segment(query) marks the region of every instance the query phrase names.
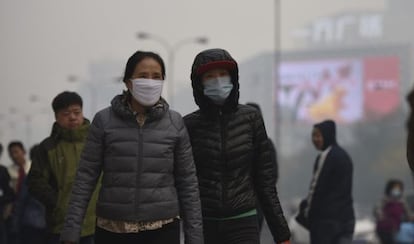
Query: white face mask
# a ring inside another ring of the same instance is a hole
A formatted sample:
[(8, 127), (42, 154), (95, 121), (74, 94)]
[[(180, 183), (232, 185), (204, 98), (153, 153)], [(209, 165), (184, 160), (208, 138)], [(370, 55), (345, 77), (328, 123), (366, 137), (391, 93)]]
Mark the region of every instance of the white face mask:
[(402, 192), (399, 188), (395, 188), (391, 190), (391, 196), (394, 198), (400, 198), (402, 194)]
[(132, 85), (132, 90), (130, 90), (131, 93), (135, 100), (144, 106), (152, 106), (157, 103), (160, 98), (162, 92), (163, 84), (163, 80), (159, 80), (140, 78), (136, 78), (138, 79), (131, 79)]
[(215, 104), (219, 105), (223, 105), (225, 101), (231, 92), (233, 88), (233, 85), (231, 81), (231, 77), (229, 76), (223, 76), (221, 77), (213, 78), (206, 80), (203, 82), (204, 90), (204, 95), (205, 95), (211, 99)]

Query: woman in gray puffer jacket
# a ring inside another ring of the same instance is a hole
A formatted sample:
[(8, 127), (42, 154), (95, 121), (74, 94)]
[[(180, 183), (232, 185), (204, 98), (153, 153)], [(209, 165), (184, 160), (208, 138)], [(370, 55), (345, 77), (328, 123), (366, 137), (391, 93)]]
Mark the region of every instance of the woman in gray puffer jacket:
[(198, 186), (189, 138), (181, 116), (177, 112), (170, 110), (168, 105), (161, 95), (165, 71), (163, 60), (155, 53), (137, 51), (127, 62), (124, 79), (123, 79), (129, 91), (117, 96), (112, 100), (111, 106), (97, 113), (92, 123), (76, 177), (61, 239), (66, 243), (72, 243), (78, 240), (82, 221), (90, 197), (102, 173), (102, 184), (97, 205), (97, 227), (95, 235), (95, 243), (119, 243), (180, 243), (179, 217), (184, 220), (185, 244), (203, 244), (202, 224)]

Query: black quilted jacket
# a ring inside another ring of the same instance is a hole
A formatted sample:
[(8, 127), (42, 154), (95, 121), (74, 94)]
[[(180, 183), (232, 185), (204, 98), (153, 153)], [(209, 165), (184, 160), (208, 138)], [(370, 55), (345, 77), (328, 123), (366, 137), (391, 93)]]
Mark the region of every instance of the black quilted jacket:
[(290, 239), (290, 232), (282, 211), (278, 197), (270, 148), (262, 117), (256, 109), (250, 106), (238, 104), (239, 91), (238, 74), (237, 68), (231, 74), (234, 87), (224, 105), (220, 107), (215, 105), (203, 93), (200, 78), (196, 73), (198, 66), (219, 60), (227, 60), (234, 61), (226, 51), (219, 49), (211, 49), (205, 51), (196, 57), (192, 72), (192, 82), (194, 98), (201, 109), (185, 116), (184, 120), (190, 135), (199, 184), (203, 215), (205, 217), (228, 217), (240, 214), (255, 208), (258, 200), (263, 210), (268, 224), (276, 242)]

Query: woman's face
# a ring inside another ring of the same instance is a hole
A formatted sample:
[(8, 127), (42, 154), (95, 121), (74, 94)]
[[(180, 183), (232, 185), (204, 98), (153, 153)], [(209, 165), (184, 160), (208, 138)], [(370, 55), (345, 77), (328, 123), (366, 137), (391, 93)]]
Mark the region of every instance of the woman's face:
[(154, 59), (149, 57), (143, 59), (138, 63), (136, 65), (132, 76), (126, 83), (127, 88), (131, 90), (132, 88), (132, 84), (131, 79), (134, 79), (141, 78), (159, 80), (163, 80), (162, 70), (161, 65)]
[(322, 150), (323, 148), (324, 143), (322, 134), (319, 128), (314, 128), (312, 132), (312, 141), (314, 145), (318, 150)]

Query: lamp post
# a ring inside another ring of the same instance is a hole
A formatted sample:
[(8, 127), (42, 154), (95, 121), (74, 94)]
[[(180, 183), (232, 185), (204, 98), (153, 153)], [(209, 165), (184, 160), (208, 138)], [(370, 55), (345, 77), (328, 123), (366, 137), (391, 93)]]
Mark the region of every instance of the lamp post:
[(171, 78), (167, 79), (167, 91), (168, 101), (173, 108), (174, 102), (174, 92), (175, 94), (174, 87), (174, 68), (175, 54), (183, 45), (188, 44), (194, 43), (199, 44), (208, 44), (208, 38), (203, 36), (183, 39), (173, 44), (171, 44), (165, 39), (157, 35), (151, 33), (145, 32), (137, 32), (137, 38), (145, 40), (145, 39), (149, 40), (153, 40), (159, 43), (166, 49), (168, 57), (167, 70), (168, 70), (167, 75)]

